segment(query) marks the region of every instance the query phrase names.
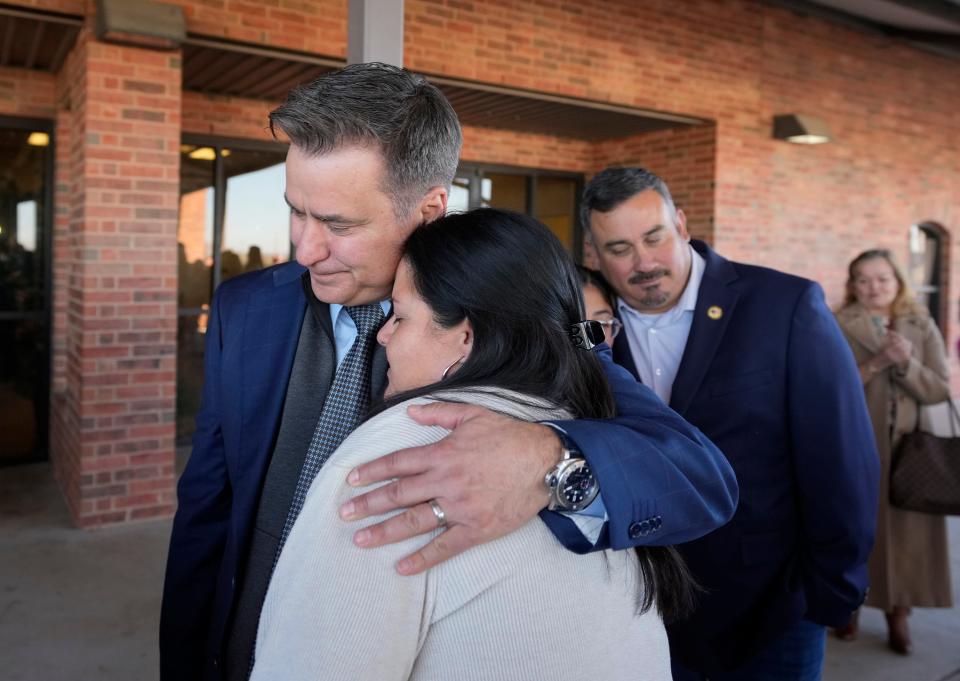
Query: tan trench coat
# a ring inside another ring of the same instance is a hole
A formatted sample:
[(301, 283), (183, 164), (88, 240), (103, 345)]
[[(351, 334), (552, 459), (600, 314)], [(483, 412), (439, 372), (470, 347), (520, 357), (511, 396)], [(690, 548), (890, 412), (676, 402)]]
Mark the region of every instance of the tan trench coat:
[[(914, 430), (919, 414), (919, 406), (939, 403), (949, 398), (948, 370), (943, 340), (933, 320), (926, 316), (910, 315), (896, 319), (894, 329), (914, 344), (907, 372), (902, 375), (891, 367), (876, 374), (864, 385), (867, 404), (873, 425), (881, 463), (880, 505), (878, 510), (876, 542), (869, 561), (870, 589), (866, 604), (889, 611), (895, 606), (951, 607), (952, 599), (946, 526), (944, 517), (899, 510), (889, 505), (889, 485), (891, 454), (903, 434)], [(854, 303), (837, 313), (838, 321), (859, 365), (866, 364), (880, 349), (882, 337), (866, 309)], [(896, 420), (891, 440), (891, 390), (896, 402)]]

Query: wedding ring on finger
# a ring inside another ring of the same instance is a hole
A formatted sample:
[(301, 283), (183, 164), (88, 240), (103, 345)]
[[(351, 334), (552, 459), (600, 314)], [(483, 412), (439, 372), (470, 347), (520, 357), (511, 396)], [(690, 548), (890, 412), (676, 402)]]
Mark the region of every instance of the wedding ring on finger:
[(447, 523), (444, 512), (436, 499), (431, 499), (427, 501), (437, 521), (437, 528), (440, 529), (446, 527)]

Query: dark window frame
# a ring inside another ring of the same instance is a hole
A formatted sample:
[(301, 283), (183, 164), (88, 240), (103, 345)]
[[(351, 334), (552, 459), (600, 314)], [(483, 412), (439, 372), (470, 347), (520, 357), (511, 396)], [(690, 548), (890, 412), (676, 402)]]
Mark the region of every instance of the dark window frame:
[(573, 221), (573, 256), (576, 262), (581, 263), (583, 258), (583, 233), (579, 218), (579, 210), (582, 193), (586, 177), (581, 173), (508, 165), (461, 161), (457, 170), (456, 177), (468, 177), (471, 181), (469, 192), (468, 209), (474, 209), (481, 205), (480, 182), (487, 173), (492, 173), (527, 177), (525, 214), (536, 217), (537, 182), (539, 178), (558, 178), (575, 180), (575, 193)]
[[(949, 270), (950, 234), (940, 223), (930, 220), (925, 220), (914, 225), (928, 240), (928, 244), (932, 241), (936, 252), (933, 262), (931, 277), (934, 283), (922, 285), (916, 293), (923, 293), (926, 297), (926, 304), (931, 316), (946, 339), (946, 321), (949, 315)], [(914, 257), (911, 251), (910, 258)]]
[(0, 322), (10, 321), (39, 320), (43, 323), (47, 356), (39, 372), (41, 402), (37, 427), (37, 444), (34, 456), (23, 459), (4, 461), (3, 466), (44, 461), (49, 458), (49, 431), (50, 399), (53, 353), (52, 335), (53, 325), (53, 259), (52, 248), (55, 223), (54, 204), (56, 141), (54, 120), (49, 119), (0, 115), (0, 128), (18, 130), (46, 132), (49, 137), (44, 169), (43, 218), (37, 222), (38, 244), (43, 256), (43, 309), (22, 312), (0, 311)]

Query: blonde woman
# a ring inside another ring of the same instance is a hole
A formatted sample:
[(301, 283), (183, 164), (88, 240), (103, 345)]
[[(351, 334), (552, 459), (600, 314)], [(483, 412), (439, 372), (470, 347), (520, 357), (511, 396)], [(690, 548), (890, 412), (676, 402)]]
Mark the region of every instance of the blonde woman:
[[(836, 316), (858, 363), (877, 442), (882, 468), (876, 542), (869, 561), (870, 591), (865, 605), (884, 609), (889, 631), (889, 647), (904, 656), (913, 650), (907, 620), (911, 607), (951, 607), (952, 601), (945, 519), (939, 516), (910, 512), (892, 507), (889, 502), (890, 459), (903, 435), (916, 429), (920, 406), (946, 401), (950, 396), (947, 361), (942, 336), (926, 310), (916, 302), (905, 280), (888, 250), (865, 250), (850, 263), (846, 299)], [(857, 635), (856, 613), (850, 624), (836, 632), (840, 638), (851, 639)]]

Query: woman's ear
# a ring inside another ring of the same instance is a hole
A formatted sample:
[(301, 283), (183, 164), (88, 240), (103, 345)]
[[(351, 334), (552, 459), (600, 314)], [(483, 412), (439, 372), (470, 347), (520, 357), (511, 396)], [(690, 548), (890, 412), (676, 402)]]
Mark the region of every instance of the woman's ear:
[(469, 356), (473, 346), (474, 335), (472, 327), (468, 319), (464, 319), (461, 324), (462, 328), (459, 330), (458, 341), (460, 351), (464, 358)]

